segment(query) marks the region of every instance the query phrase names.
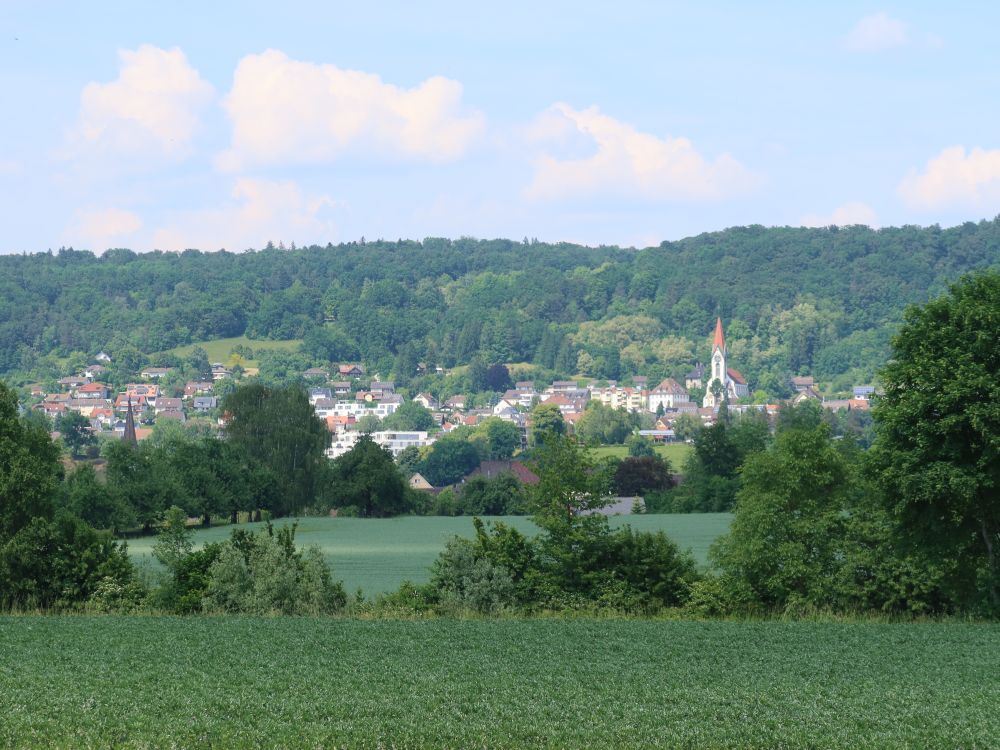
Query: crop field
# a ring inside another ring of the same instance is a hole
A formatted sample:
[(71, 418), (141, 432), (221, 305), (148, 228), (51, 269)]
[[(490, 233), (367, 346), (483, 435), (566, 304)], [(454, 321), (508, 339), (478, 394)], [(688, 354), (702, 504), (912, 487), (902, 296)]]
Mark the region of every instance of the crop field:
[[(314, 517), (301, 519), (296, 534), (297, 543), (319, 546), (333, 570), (335, 579), (342, 579), (349, 594), (360, 588), (369, 596), (396, 589), (404, 581), (423, 582), (429, 580), (429, 567), (453, 535), (472, 536), (474, 532), (471, 517), (419, 517), (407, 516), (388, 519), (371, 519)], [(638, 530), (662, 530), (683, 549), (690, 549), (699, 563), (706, 563), (708, 548), (714, 539), (727, 530), (731, 519), (729, 514), (652, 514), (612, 517), (612, 525), (629, 524)], [(129, 553), (138, 565), (153, 565), (152, 550), (154, 537), (128, 540)], [(233, 527), (221, 526), (194, 532), (196, 545), (228, 538)], [(483, 520), (501, 520), (526, 533), (532, 533), (536, 527), (525, 517), (510, 516)], [(262, 524), (248, 524), (247, 528), (258, 528)]]
[(366, 621), (316, 618), (9, 617), (0, 620), (0, 746), (29, 748), (276, 747), (718, 748), (996, 748), (1000, 733), (1000, 625), (960, 623), (905, 624), (774, 622), (690, 622), (575, 619)]
[[(170, 353), (182, 356), (190, 354), (193, 349), (200, 346), (206, 351), (209, 361), (227, 363), (229, 358), (231, 349), (238, 344), (249, 347), (255, 351), (276, 349), (283, 350), (295, 350), (301, 342), (301, 339), (283, 340), (251, 340), (243, 336), (230, 338), (218, 339), (198, 342), (172, 349)], [(257, 364), (256, 359), (247, 360), (247, 365), (254, 368)]]

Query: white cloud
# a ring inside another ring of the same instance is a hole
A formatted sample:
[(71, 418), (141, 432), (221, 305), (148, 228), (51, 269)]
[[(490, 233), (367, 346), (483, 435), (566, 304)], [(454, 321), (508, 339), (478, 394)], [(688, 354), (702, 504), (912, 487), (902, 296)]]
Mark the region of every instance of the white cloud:
[(324, 244), (335, 239), (335, 227), (330, 214), (336, 203), (328, 196), (306, 196), (294, 181), (271, 181), (252, 178), (240, 178), (235, 181), (230, 201), (217, 209), (183, 212), (173, 217), (169, 226), (153, 232), (150, 245), (154, 248), (175, 251), (189, 248), (216, 250), (223, 247), (231, 251), (239, 251), (250, 247), (261, 248), (269, 241), (306, 245), (315, 243)]
[(79, 121), (72, 138), (76, 147), (123, 156), (151, 156), (175, 158), (185, 156), (190, 152), (191, 142), (199, 124), (200, 112), (214, 98), (214, 90), (187, 61), (179, 47), (167, 50), (144, 44), (136, 50), (119, 50), (119, 77), (108, 83), (91, 82), (82, 90)]
[(954, 207), (985, 209), (989, 212), (1000, 210), (1000, 149), (988, 150), (974, 147), (967, 153), (961, 145), (946, 148), (938, 155), (928, 161), (922, 173), (912, 170), (901, 182), (898, 189), (900, 196), (911, 207), (924, 210)]
[(484, 129), (484, 118), (479, 112), (463, 113), (461, 83), (437, 75), (408, 90), (384, 82), (375, 74), (290, 59), (280, 51), (270, 50), (242, 58), (236, 69), (233, 86), (224, 103), (233, 125), (232, 146), (216, 162), (222, 169), (237, 170), (249, 165), (325, 162), (357, 150), (382, 157), (420, 158), (435, 161), (449, 161), (461, 156)]
[(864, 203), (855, 201), (847, 203), (833, 210), (832, 214), (826, 215), (811, 214), (802, 217), (799, 222), (801, 226), (815, 227), (863, 225), (877, 227), (876, 215), (873, 209)]
[(892, 18), (885, 11), (861, 18), (844, 39), (845, 46), (850, 50), (860, 52), (873, 52), (903, 46), (909, 41), (906, 27), (899, 19)]
[(141, 218), (133, 212), (116, 208), (80, 210), (75, 213), (75, 223), (64, 232), (64, 239), (69, 245), (92, 250), (99, 253), (112, 246), (124, 245), (144, 226)]
[[(540, 115), (531, 131), (531, 137), (544, 143), (543, 151), (536, 161), (534, 178), (525, 193), (529, 198), (548, 199), (609, 194), (655, 201), (716, 199), (750, 190), (759, 182), (743, 165), (726, 153), (707, 161), (687, 138), (659, 137), (638, 131), (631, 126), (602, 113), (596, 106), (577, 111), (565, 103), (557, 103)], [(581, 135), (589, 140), (591, 154), (560, 158), (551, 152), (575, 145)]]

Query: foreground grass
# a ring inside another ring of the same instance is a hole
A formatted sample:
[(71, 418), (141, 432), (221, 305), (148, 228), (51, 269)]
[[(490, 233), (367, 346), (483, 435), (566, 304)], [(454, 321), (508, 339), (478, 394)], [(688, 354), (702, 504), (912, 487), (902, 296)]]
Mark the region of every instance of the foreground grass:
[(1000, 626), (962, 623), (926, 624), (759, 623), (578, 620), (368, 621), (294, 618), (43, 617), (0, 617), (0, 746), (81, 748), (94, 747), (731, 747), (954, 748), (997, 747), (1000, 730)]
[[(328, 518), (304, 518), (299, 521), (295, 539), (302, 545), (318, 545), (333, 569), (335, 578), (343, 580), (346, 590), (352, 593), (360, 588), (368, 597), (397, 589), (403, 581), (424, 582), (430, 579), (430, 566), (452, 536), (473, 537), (474, 531), (471, 517), (408, 517), (386, 519)], [(612, 525), (629, 524), (642, 531), (663, 531), (683, 549), (690, 549), (701, 565), (706, 563), (708, 547), (721, 534), (728, 530), (731, 514), (652, 514), (612, 518)], [(128, 540), (130, 557), (139, 565), (152, 564), (153, 537)], [(228, 539), (233, 527), (223, 526), (195, 532), (195, 544)], [(509, 516), (484, 520), (501, 520), (526, 533), (534, 533), (538, 529), (525, 517)], [(248, 524), (245, 528), (259, 528), (261, 524)]]

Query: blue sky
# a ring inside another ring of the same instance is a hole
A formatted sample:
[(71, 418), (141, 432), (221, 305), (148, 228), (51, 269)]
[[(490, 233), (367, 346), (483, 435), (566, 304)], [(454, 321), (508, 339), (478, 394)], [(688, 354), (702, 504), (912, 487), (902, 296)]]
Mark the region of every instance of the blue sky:
[(643, 246), (734, 225), (953, 224), (1000, 214), (1000, 47), (995, 40), (1000, 7), (992, 3), (507, 3), (487, 11), (471, 3), (383, 3), (375, 10), (339, 3), (6, 3), (0, 6), (0, 197), (0, 252), (41, 251), (56, 247), (235, 250), (279, 242), (305, 244), (366, 238), (503, 237)]

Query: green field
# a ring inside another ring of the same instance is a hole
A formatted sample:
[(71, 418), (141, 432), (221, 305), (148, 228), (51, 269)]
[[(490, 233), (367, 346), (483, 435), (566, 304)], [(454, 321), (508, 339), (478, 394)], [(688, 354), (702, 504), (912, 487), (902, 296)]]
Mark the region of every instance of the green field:
[[(420, 583), (429, 579), (429, 567), (449, 538), (455, 535), (472, 536), (473, 526), (471, 517), (406, 517), (386, 519), (326, 518), (305, 518), (300, 520), (296, 537), (299, 544), (319, 546), (332, 566), (335, 578), (342, 579), (349, 593), (361, 588), (368, 596), (396, 589), (405, 579)], [(628, 523), (638, 530), (663, 530), (684, 549), (690, 548), (697, 560), (705, 564), (709, 545), (716, 537), (727, 530), (731, 518), (730, 514), (691, 514), (657, 515), (614, 516), (612, 524)], [(151, 564), (153, 537), (129, 540), (129, 552), (138, 564)], [(196, 544), (228, 538), (232, 527), (222, 526), (195, 532)], [(533, 524), (526, 517), (505, 517), (501, 519), (527, 533), (534, 530)]]
[(304, 748), (448, 747), (619, 748), (660, 747), (709, 748), (996, 748), (1000, 733), (1000, 624), (892, 624), (683, 622), (576, 619), (373, 621), (304, 618), (23, 616), (0, 619), (0, 746), (34, 748), (147, 747)]
[[(668, 460), (675, 472), (679, 472), (684, 462), (693, 449), (691, 445), (684, 443), (670, 443), (654, 447), (657, 453)], [(614, 456), (622, 458), (628, 456), (627, 447), (623, 445), (607, 445), (590, 449), (597, 457)]]
[[(227, 363), (232, 348), (237, 345), (241, 345), (249, 347), (255, 351), (264, 350), (295, 350), (301, 342), (301, 339), (281, 340), (251, 340), (243, 336), (238, 337), (198, 342), (172, 349), (165, 353), (185, 356), (189, 354), (197, 347), (201, 347), (206, 351), (209, 361)], [(257, 363), (256, 358), (247, 361), (245, 366), (256, 367)]]

